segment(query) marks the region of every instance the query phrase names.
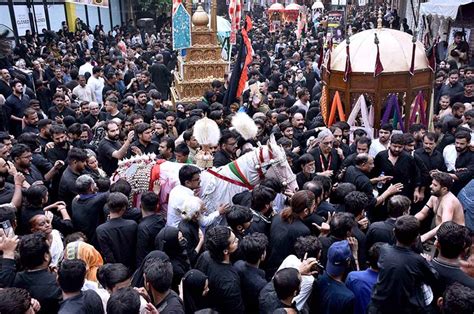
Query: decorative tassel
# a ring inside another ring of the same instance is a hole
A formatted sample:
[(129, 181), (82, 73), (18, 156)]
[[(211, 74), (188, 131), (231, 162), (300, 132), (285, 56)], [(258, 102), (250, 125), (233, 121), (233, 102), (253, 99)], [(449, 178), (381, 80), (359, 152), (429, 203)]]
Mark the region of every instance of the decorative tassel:
[(375, 36), (374, 42), (376, 46), (377, 50), (376, 59), (375, 65), (374, 76), (375, 77), (381, 74), (384, 70), (383, 64), (381, 62), (380, 57), (379, 44), (379, 40), (376, 33)]

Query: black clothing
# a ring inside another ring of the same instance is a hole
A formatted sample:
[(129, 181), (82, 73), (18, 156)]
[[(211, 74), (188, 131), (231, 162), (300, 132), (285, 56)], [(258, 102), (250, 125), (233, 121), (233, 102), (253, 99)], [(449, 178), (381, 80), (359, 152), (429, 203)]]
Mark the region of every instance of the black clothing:
[(56, 117), (60, 117), (65, 118), (63, 117), (70, 116), (76, 118), (76, 114), (75, 111), (68, 107), (62, 107), (64, 108), (60, 111), (56, 106), (50, 107), (47, 114), (50, 119), (55, 120)]
[(182, 219), (178, 225), (178, 229), (182, 232), (183, 236), (187, 241), (186, 245), (186, 249), (187, 255), (190, 261), (191, 266), (195, 265), (199, 256), (200, 252), (196, 252), (195, 249), (199, 241), (199, 224), (192, 220), (188, 220)]
[(136, 265), (141, 265), (143, 260), (150, 252), (154, 250), (155, 239), (160, 230), (165, 226), (165, 222), (162, 216), (157, 214), (154, 214), (143, 218), (138, 225), (137, 232), (137, 244), (136, 261)]
[(27, 125), (22, 129), (22, 133), (32, 132), (33, 133), (38, 134), (39, 132), (38, 127), (33, 125)]
[(150, 154), (152, 153), (159, 154), (159, 143), (153, 142), (153, 141), (147, 144), (149, 145), (146, 146), (144, 145), (137, 140), (138, 141), (134, 141), (130, 146), (127, 156), (130, 157), (134, 154), (133, 153), (131, 149), (131, 147), (137, 146), (135, 147), (139, 148), (143, 155), (144, 154)]
[(87, 124), (91, 128), (95, 126), (95, 124), (99, 121), (105, 121), (106, 119), (106, 113), (104, 112), (100, 112), (98, 116), (93, 116), (92, 114), (88, 114), (87, 116), (83, 118), (83, 123)]
[(158, 311), (158, 313), (163, 314), (169, 313), (170, 314), (184, 314), (184, 308), (182, 300), (181, 300), (176, 292), (170, 290), (168, 295), (159, 303), (155, 305), (155, 306)]
[(209, 284), (209, 299), (211, 307), (220, 313), (244, 313), (245, 311), (241, 290), (241, 281), (237, 270), (230, 264), (215, 261), (211, 259), (207, 269), (199, 269), (208, 276)]
[(103, 212), (103, 208), (107, 201), (108, 193), (96, 193), (94, 194), (80, 195), (72, 201), (71, 212), (72, 210), (72, 218), (75, 229), (84, 233), (91, 244), (100, 249), (97, 241), (96, 230), (99, 225), (105, 221), (105, 218)]
[(316, 313), (321, 314), (346, 313), (354, 313), (355, 298), (354, 293), (346, 287), (344, 283), (335, 280), (328, 275), (325, 271), (315, 284), (314, 295), (315, 293), (315, 301), (318, 307), (314, 309)]
[(448, 286), (456, 282), (458, 282), (471, 289), (474, 289), (474, 279), (470, 277), (465, 273), (461, 270), (459, 265), (451, 265), (434, 258), (430, 263), (433, 268), (437, 271), (439, 277), (436, 283), (433, 287), (434, 301), (438, 300), (442, 295)]
[(62, 293), (57, 283), (55, 274), (51, 273), (46, 269), (34, 271), (28, 271), (16, 272), (15, 261), (11, 259), (5, 259), (1, 258), (0, 279), (0, 284), (4, 287), (13, 287), (22, 288), (26, 290), (30, 293), (31, 297), (37, 299), (41, 306), (41, 310), (37, 313), (44, 314), (57, 313), (59, 309), (59, 304), (62, 297)]
[(148, 93), (152, 90), (158, 90), (155, 84), (154, 83), (150, 83), (146, 86), (142, 83), (140, 83), (139, 86), (139, 90), (142, 90), (146, 92), (147, 93)]
[(122, 218), (114, 218), (116, 219), (111, 219), (98, 227), (96, 231), (97, 233), (97, 238), (102, 255), (104, 258), (104, 262), (109, 263), (121, 263), (130, 268), (130, 269), (135, 269), (136, 236), (137, 232), (137, 226), (136, 222), (130, 220), (126, 220)]
[(371, 216), (372, 211), (375, 206), (377, 201), (373, 194), (373, 187), (368, 176), (362, 171), (358, 167), (350, 165), (346, 170), (342, 181), (345, 182), (355, 184), (356, 190), (365, 193), (369, 199), (369, 203), (368, 203), (366, 208)]
[(301, 170), (296, 176), (296, 180), (300, 191), (301, 190), (303, 189), (303, 185), (307, 182), (311, 181), (314, 177), (316, 175), (312, 174), (309, 174), (309, 176), (306, 176)]
[(176, 227), (166, 226), (159, 232), (155, 239), (155, 248), (164, 252), (169, 256), (171, 263), (173, 267), (173, 275), (172, 284), (171, 288), (179, 294), (179, 286), (184, 275), (190, 268), (190, 264), (186, 254), (186, 247), (183, 246), (178, 239), (179, 235), (179, 231)]
[(456, 195), (458, 194), (463, 187), (467, 185), (474, 175), (474, 153), (467, 148), (463, 153), (459, 154), (456, 159), (455, 166), (456, 169), (468, 169), (466, 170), (461, 170), (456, 172), (456, 176), (458, 177), (458, 180), (454, 180), (454, 183), (451, 192)]
[(340, 169), (342, 164), (342, 161), (335, 149), (332, 149), (330, 154), (327, 159), (321, 152), (319, 147), (308, 152), (314, 157), (315, 163), (315, 172), (318, 173), (323, 172), (327, 170), (333, 170), (334, 172), (332, 179), (335, 180), (337, 173)]
[(136, 104), (134, 108), (134, 112), (138, 114), (141, 114), (144, 118), (144, 122), (149, 123), (153, 119), (154, 115), (154, 111), (153, 106), (147, 103), (143, 106), (140, 105), (142, 104)]
[(6, 82), (2, 79), (0, 79), (0, 94), (2, 94), (5, 98), (5, 99), (9, 97), (12, 93), (12, 87)]
[(259, 303), (259, 313), (264, 314), (274, 313), (276, 309), (280, 308), (281, 304), (280, 300), (279, 300), (274, 287), (273, 281), (270, 281), (262, 288), (258, 297)]
[(474, 101), (474, 96), (465, 96), (464, 92), (460, 93), (459, 93), (455, 95), (454, 96), (450, 101), (451, 104), (453, 104), (457, 102), (466, 103), (473, 103)]
[(116, 118), (121, 120), (122, 122), (126, 120), (126, 115), (119, 111), (116, 111), (118, 112), (114, 115), (111, 114), (107, 112), (105, 116), (106, 117), (105, 120), (111, 120)]
[(76, 188), (76, 181), (79, 176), (84, 173), (76, 173), (68, 166), (62, 175), (60, 180), (58, 194), (58, 198), (66, 203), (67, 209), (70, 214), (72, 212), (71, 207), (72, 201), (77, 194), (78, 196), (78, 192)]
[(316, 214), (326, 219), (328, 218), (328, 214), (329, 212), (333, 213), (336, 211), (336, 207), (332, 204), (325, 200), (319, 204), (319, 205), (316, 210)]
[(423, 283), (433, 287), (436, 284), (437, 276), (436, 272), (422, 256), (407, 248), (397, 246), (383, 245), (380, 251), (379, 264), (380, 270), (377, 282), (373, 291), (371, 303), (369, 306), (369, 313), (424, 313), (426, 309), (422, 286)]
[(99, 295), (95, 291), (91, 290), (87, 290), (85, 291), (81, 291), (78, 295), (69, 298), (61, 302), (60, 307), (59, 314), (68, 314), (72, 313), (77, 314), (99, 314), (104, 313), (103, 303)]
[[(7, 97), (4, 106), (8, 108), (7, 112), (9, 115), (13, 115), (19, 118), (23, 118), (25, 109), (29, 106), (30, 98), (28, 95), (24, 94), (20, 98), (14, 94)], [(22, 129), (22, 125), (21, 121), (14, 120), (10, 120), (9, 125), (10, 123), (10, 133), (15, 136), (19, 136)]]
[(233, 161), (232, 157), (226, 152), (222, 150), (220, 150), (215, 153), (213, 163), (214, 167), (219, 167), (224, 166)]
[(303, 236), (307, 236), (311, 234), (310, 230), (299, 218), (295, 218), (292, 223), (282, 220), (281, 215), (277, 215), (273, 220), (271, 225), (268, 251), (269, 255), (267, 266), (267, 278), (271, 278), (280, 265), (287, 256), (294, 253), (294, 245), (298, 237)]
[(252, 222), (250, 226), (247, 230), (247, 234), (251, 234), (255, 232), (263, 233), (264, 234), (268, 237), (269, 237), (271, 224), (274, 216), (268, 217), (259, 212), (255, 211), (256, 210), (251, 209), (253, 215)]
[(59, 81), (55, 76), (54, 78), (50, 80), (49, 85), (50, 90), (54, 92), (55, 93), (58, 86), (64, 85), (64, 81)]
[(5, 185), (3, 189), (0, 189), (0, 204), (6, 204), (11, 202), (14, 194), (15, 186), (14, 184), (7, 182), (5, 182)]
[(118, 160), (112, 156), (113, 152), (120, 149), (123, 145), (118, 141), (112, 141), (107, 138), (103, 138), (99, 143), (97, 154), (97, 158), (99, 163), (108, 176), (111, 176), (118, 167)]
[(241, 281), (241, 287), (242, 297), (244, 301), (245, 309), (247, 313), (257, 313), (259, 308), (258, 296), (259, 296), (261, 289), (268, 283), (265, 279), (265, 272), (262, 270), (245, 262), (245, 261), (240, 260), (233, 264), (240, 277)]
[(416, 159), (417, 157), (424, 165), (426, 173), (422, 173), (422, 180), (425, 187), (425, 192), (431, 183), (431, 177), (429, 176), (429, 172), (436, 169), (442, 172), (446, 172), (447, 171), (445, 163), (442, 152), (438, 151), (435, 148), (430, 156), (423, 148), (415, 149), (414, 155)]
[(384, 150), (377, 154), (374, 160), (374, 164), (375, 176), (379, 176), (383, 171), (385, 176), (393, 176), (393, 179), (385, 183), (380, 193), (383, 193), (391, 184), (402, 183), (403, 187), (401, 194), (406, 196), (412, 200), (415, 187), (418, 187), (422, 185), (421, 176), (416, 166), (414, 158), (404, 151), (399, 155), (395, 165), (389, 160), (389, 150)]
[(29, 172), (25, 172), (23, 169), (16, 169), (24, 175), (26, 182), (28, 182), (30, 185), (37, 181), (44, 181), (44, 177), (43, 176), (36, 166), (32, 163), (29, 168), (28, 171)]
[[(56, 161), (61, 160), (65, 162), (65, 164), (68, 162), (66, 162), (70, 146), (68, 145), (65, 147), (59, 147), (55, 145), (51, 148), (46, 151), (46, 157), (53, 165)], [(64, 171), (65, 169), (61, 170)]]
[(396, 219), (394, 218), (389, 218), (384, 221), (375, 222), (370, 225), (367, 232), (366, 237), (366, 246), (367, 250), (371, 248), (372, 245), (378, 242), (387, 243), (392, 245), (396, 243), (394, 232), (395, 223)]

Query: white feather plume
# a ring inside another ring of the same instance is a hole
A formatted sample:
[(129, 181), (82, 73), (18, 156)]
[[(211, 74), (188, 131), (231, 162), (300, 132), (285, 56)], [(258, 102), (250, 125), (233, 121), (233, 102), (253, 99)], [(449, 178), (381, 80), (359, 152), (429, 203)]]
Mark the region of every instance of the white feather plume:
[(257, 135), (258, 129), (257, 125), (256, 124), (252, 118), (245, 113), (243, 112), (238, 112), (232, 119), (231, 124), (232, 122), (232, 125), (239, 134), (246, 140), (252, 139)]
[(201, 145), (207, 145), (214, 146), (218, 145), (219, 140), (221, 135), (220, 130), (217, 124), (214, 120), (204, 117), (195, 123), (193, 131), (193, 135), (197, 141)]

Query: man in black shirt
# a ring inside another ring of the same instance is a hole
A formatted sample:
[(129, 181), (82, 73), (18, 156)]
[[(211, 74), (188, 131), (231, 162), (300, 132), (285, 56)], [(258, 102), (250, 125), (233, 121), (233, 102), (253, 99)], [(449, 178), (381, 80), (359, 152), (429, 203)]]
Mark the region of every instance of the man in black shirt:
[(214, 167), (218, 167), (226, 165), (231, 162), (236, 158), (235, 154), (237, 149), (237, 141), (235, 136), (232, 132), (228, 131), (229, 132), (223, 132), (219, 141), (219, 150), (215, 153), (214, 158)]
[(458, 102), (463, 103), (473, 103), (474, 101), (474, 79), (466, 79), (464, 82), (464, 92), (454, 95), (451, 100), (451, 104)]
[(395, 222), (397, 218), (401, 216), (409, 213), (411, 201), (405, 196), (400, 195), (396, 195), (389, 198), (387, 203), (388, 213), (388, 218), (384, 221), (374, 222), (370, 225), (366, 235), (366, 245), (367, 249), (371, 248), (373, 244), (379, 242), (391, 244), (395, 244), (396, 241), (394, 233)]
[(410, 313), (422, 313), (427, 312), (428, 308), (423, 291), (422, 285), (425, 284), (432, 286), (436, 284), (437, 277), (435, 271), (422, 256), (414, 252), (411, 248), (419, 236), (419, 222), (415, 217), (406, 215), (398, 218), (395, 224), (395, 229), (396, 245), (382, 245), (379, 260), (380, 269), (378, 281), (374, 288), (371, 303), (369, 306), (368, 313), (381, 313), (385, 314)]
[(128, 198), (120, 192), (114, 192), (109, 195), (107, 206), (110, 212), (108, 221), (101, 225), (97, 229), (97, 238), (101, 253), (106, 263), (121, 263), (133, 270), (135, 268), (136, 236), (137, 236), (137, 225), (134, 221), (122, 219), (122, 216), (128, 205)]
[(7, 97), (4, 106), (8, 108), (7, 112), (10, 116), (10, 128), (11, 134), (17, 136), (21, 133), (22, 125), (22, 121), (25, 109), (28, 107), (30, 99), (28, 95), (24, 94), (24, 87), (21, 81), (17, 80), (14, 80), (11, 85), (13, 88), (13, 93)]
[(161, 214), (156, 213), (159, 200), (158, 196), (153, 192), (149, 191), (142, 194), (141, 199), (141, 205), (142, 219), (138, 225), (137, 238), (137, 242), (136, 265), (141, 265), (143, 260), (154, 248), (155, 239), (160, 230), (165, 226), (165, 222)]
[(267, 283), (265, 279), (265, 272), (259, 268), (260, 263), (265, 259), (266, 248), (268, 244), (268, 238), (262, 233), (253, 233), (244, 237), (240, 243), (239, 247), (243, 260), (237, 261), (234, 265), (241, 278), (241, 289), (246, 311), (250, 313), (257, 313), (259, 308), (258, 298), (261, 290)]
[(98, 148), (98, 160), (103, 169), (109, 177), (117, 169), (118, 165), (118, 160), (122, 159), (126, 154), (129, 147), (134, 137), (134, 131), (130, 131), (125, 141), (122, 146), (119, 140), (120, 127), (117, 123), (113, 121), (108, 121), (105, 126), (107, 134), (105, 138), (100, 141)]
[(455, 145), (456, 151), (458, 155), (456, 159), (455, 166), (456, 171), (450, 175), (454, 180), (454, 184), (451, 190), (453, 194), (457, 195), (462, 188), (473, 178), (474, 174), (474, 152), (470, 150), (469, 145), (471, 141), (471, 134), (468, 132), (463, 130), (455, 133)]
[(374, 161), (372, 157), (366, 153), (356, 155), (354, 161), (355, 165), (349, 166), (345, 172), (343, 181), (354, 184), (357, 190), (366, 194), (369, 200), (366, 208), (368, 209), (371, 220), (374, 221), (380, 216), (376, 207), (383, 203), (390, 196), (399, 192), (403, 186), (400, 182), (390, 186), (381, 194), (376, 198), (374, 197), (373, 190), (373, 183), (381, 182), (392, 178), (388, 176), (380, 176), (369, 180), (368, 174), (374, 169)]
[(86, 123), (90, 127), (92, 128), (96, 126), (99, 122), (107, 120), (106, 119), (106, 113), (101, 111), (100, 112), (100, 107), (98, 103), (96, 102), (92, 102), (89, 104), (90, 112), (88, 115), (84, 117), (83, 123)]
[(170, 261), (163, 261), (156, 258), (147, 260), (145, 267), (144, 273), (145, 283), (145, 287), (149, 294), (152, 301), (159, 313), (166, 314), (184, 314), (184, 308), (182, 300), (179, 297), (171, 288), (173, 276), (173, 267)]
[(144, 91), (147, 93), (149, 93), (152, 89), (157, 90), (157, 88), (154, 83), (150, 81), (151, 76), (150, 72), (146, 71), (142, 71), (140, 76), (140, 80), (139, 89)]
[(85, 234), (89, 242), (97, 248), (99, 248), (97, 241), (96, 228), (105, 221), (104, 213), (103, 209), (107, 201), (108, 193), (96, 193), (97, 187), (92, 177), (86, 174), (87, 175), (82, 175), (76, 179), (75, 186), (78, 196), (73, 199), (71, 208), (72, 214), (72, 218), (75, 228)]
[(207, 231), (206, 236), (206, 246), (210, 257), (206, 262), (200, 263), (206, 257), (206, 253), (202, 254), (197, 263), (196, 267), (208, 276), (209, 284), (209, 299), (213, 308), (219, 312), (226, 313), (231, 311), (234, 313), (243, 313), (245, 312), (240, 283), (241, 281), (238, 272), (230, 262), (230, 255), (238, 249), (238, 239), (229, 228), (222, 226), (217, 226)]
[(135, 96), (137, 100), (137, 102), (134, 108), (134, 112), (143, 116), (145, 122), (150, 123), (150, 122), (153, 117), (154, 110), (152, 105), (150, 104), (149, 103), (147, 94), (144, 90), (140, 90), (135, 93)]
[(391, 137), (389, 149), (378, 153), (374, 160), (375, 167), (373, 172), (374, 176), (379, 176), (382, 172), (386, 175), (393, 177), (389, 184), (386, 181), (381, 191), (387, 190), (391, 184), (402, 183), (403, 187), (401, 193), (411, 199), (416, 203), (423, 199), (424, 195), (421, 189), (422, 185), (420, 173), (417, 169), (414, 158), (404, 151), (403, 152), (405, 142), (402, 134), (395, 134)]
[(37, 134), (39, 133), (38, 126), (38, 121), (39, 121), (37, 112), (32, 108), (30, 107), (31, 108), (26, 108), (24, 112), (24, 117), (23, 119), (25, 126), (22, 131), (22, 133), (31, 132)]
[(136, 155), (149, 154), (153, 153), (158, 155), (159, 151), (159, 144), (152, 141), (152, 135), (153, 137), (152, 128), (148, 123), (140, 123), (135, 127), (135, 131), (139, 138), (131, 144), (128, 154), (128, 156)]
[(67, 160), (69, 165), (63, 173), (61, 177), (59, 185), (58, 198), (64, 201), (66, 205), (71, 213), (71, 204), (73, 199), (78, 193), (76, 186), (76, 179), (84, 173), (87, 160), (88, 157), (86, 151), (82, 149), (73, 147), (68, 154)]
[(467, 241), (470, 242), (468, 229), (464, 226), (459, 225), (451, 221), (442, 223), (436, 234), (437, 238), (435, 245), (438, 249), (439, 254), (431, 262), (431, 264), (438, 273), (439, 277), (437, 283), (433, 288), (434, 300), (437, 300), (442, 294), (448, 286), (455, 282), (458, 282), (474, 290), (474, 278), (470, 277), (460, 269), (459, 261), (463, 259)]
[(19, 246), (20, 258), (21, 263), (25, 270), (17, 273), (17, 269), (15, 263), (15, 251), (18, 241), (18, 237), (9, 238), (5, 238), (1, 245), (1, 249), (3, 252), (3, 256), (0, 260), (1, 264), (0, 271), (0, 284), (4, 287), (13, 287), (22, 288), (28, 291), (32, 297), (38, 300), (41, 306), (39, 314), (56, 313), (58, 312), (62, 295), (56, 279), (56, 275), (48, 270), (51, 257), (49, 251), (49, 246), (46, 237), (43, 233), (36, 233), (24, 236), (21, 241)]
[(85, 281), (86, 273), (86, 265), (84, 261), (79, 259), (74, 259), (70, 260), (64, 260), (61, 264), (61, 266), (58, 272), (58, 283), (62, 291), (63, 299), (60, 306), (59, 314), (80, 313), (103, 313), (103, 305), (100, 296), (92, 289), (84, 291), (81, 291)]
[(61, 93), (55, 93), (53, 97), (53, 102), (54, 106), (49, 109), (48, 112), (48, 116), (49, 118), (54, 120), (58, 123), (62, 123), (65, 116), (77, 117), (75, 111), (70, 108), (65, 106), (65, 96)]

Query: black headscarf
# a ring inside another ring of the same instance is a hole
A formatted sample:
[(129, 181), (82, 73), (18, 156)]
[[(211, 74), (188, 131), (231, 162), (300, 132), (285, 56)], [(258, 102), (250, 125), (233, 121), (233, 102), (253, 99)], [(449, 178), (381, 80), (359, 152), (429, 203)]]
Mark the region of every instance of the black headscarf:
[(139, 287), (144, 287), (144, 274), (146, 262), (151, 259), (157, 258), (163, 261), (170, 261), (170, 259), (168, 255), (161, 251), (156, 250), (151, 252), (145, 257), (140, 266), (135, 272), (133, 275), (131, 283), (131, 286), (141, 288)]
[(198, 270), (192, 269), (185, 274), (183, 278), (183, 295), (185, 311), (186, 314), (190, 314), (200, 310), (208, 307), (207, 301), (207, 297), (202, 295), (205, 287), (206, 281), (208, 278), (205, 274)]

